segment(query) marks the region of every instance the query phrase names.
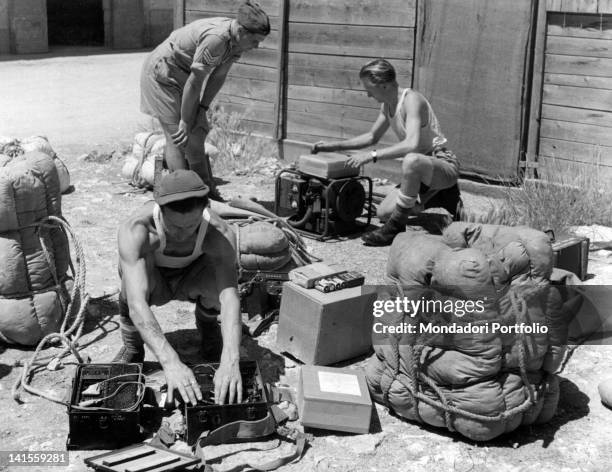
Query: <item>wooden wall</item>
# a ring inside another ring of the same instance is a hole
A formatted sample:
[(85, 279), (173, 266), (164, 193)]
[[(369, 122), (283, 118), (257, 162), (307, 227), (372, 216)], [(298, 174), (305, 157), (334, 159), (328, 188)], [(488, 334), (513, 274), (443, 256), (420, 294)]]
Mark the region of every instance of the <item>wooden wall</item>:
[[(273, 136), (274, 113), (277, 90), (278, 68), (278, 40), (280, 0), (258, 0), (262, 7), (269, 14), (271, 25), (271, 33), (260, 45), (258, 49), (243, 54), (240, 60), (232, 66), (227, 81), (220, 92), (216, 101), (224, 107), (226, 111), (240, 113), (245, 115), (245, 126), (255, 131), (268, 136)], [(234, 18), (237, 2), (232, 2), (225, 0), (184, 0), (185, 15), (184, 20), (186, 24), (198, 19), (219, 16)]]
[[(396, 66), (401, 86), (411, 86), (412, 80), (416, 0), (290, 0), (286, 2), (285, 23), (286, 38), (281, 49), (279, 42), (281, 0), (258, 0), (271, 19), (271, 33), (258, 50), (247, 53), (233, 67), (217, 101), (228, 111), (246, 114), (246, 126), (267, 136), (274, 136), (278, 82), (282, 76), (280, 136), (293, 140), (311, 142), (325, 139), (350, 137), (367, 131), (377, 116), (379, 105), (365, 94), (358, 76), (361, 65), (377, 57), (387, 57)], [(218, 16), (235, 17), (235, 3), (224, 0), (180, 0), (184, 5), (184, 22), (188, 23), (197, 19)], [(284, 71), (279, 73), (279, 54), (283, 54)], [(386, 143), (394, 140), (385, 138)]]
[(612, 0), (546, 0), (547, 11), (552, 12), (579, 13), (598, 13), (605, 14), (612, 13)]
[(291, 0), (289, 4), (287, 36), (286, 138), (293, 140), (315, 142), (322, 139), (347, 138), (368, 131), (378, 114), (379, 106), (373, 99), (367, 97), (357, 74), (364, 63), (378, 57), (388, 58), (397, 69), (399, 83), (404, 86), (411, 86), (412, 80), (416, 0)]
[(577, 166), (602, 166), (607, 173), (612, 171), (612, 16), (559, 13), (548, 13), (544, 68), (539, 147), (539, 167), (545, 169), (552, 162)]

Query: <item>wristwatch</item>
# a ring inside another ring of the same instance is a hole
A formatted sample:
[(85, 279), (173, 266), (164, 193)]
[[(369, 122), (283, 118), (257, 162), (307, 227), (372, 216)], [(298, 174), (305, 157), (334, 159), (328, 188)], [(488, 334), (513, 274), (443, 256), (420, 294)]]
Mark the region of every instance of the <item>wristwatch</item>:
[(375, 163), (376, 163), (378, 158), (376, 150), (372, 150), (370, 156), (371, 154), (372, 162)]

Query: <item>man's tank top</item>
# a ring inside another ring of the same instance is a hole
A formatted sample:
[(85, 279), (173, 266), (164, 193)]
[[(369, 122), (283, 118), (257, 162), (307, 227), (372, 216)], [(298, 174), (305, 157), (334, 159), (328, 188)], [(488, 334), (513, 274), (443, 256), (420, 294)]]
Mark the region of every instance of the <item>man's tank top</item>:
[[(443, 146), (448, 142), (440, 128), (438, 120), (430, 104), (424, 96), (423, 98), (427, 106), (428, 112), (428, 118), (426, 123), (422, 124), (420, 134), (418, 153), (428, 154), (432, 152), (434, 148)], [(382, 105), (382, 112), (388, 121), (391, 127), (400, 141), (406, 139), (406, 113), (402, 105), (405, 99), (406, 95), (411, 89), (407, 88), (402, 93), (393, 116), (390, 115), (389, 107), (385, 104)]]
[(206, 207), (202, 214), (202, 220), (199, 227), (194, 248), (192, 254), (185, 256), (171, 256), (164, 253), (166, 246), (166, 241), (165, 228), (163, 224), (160, 207), (156, 204), (153, 210), (153, 215), (155, 226), (157, 230), (160, 241), (160, 245), (154, 254), (156, 266), (168, 268), (183, 268), (188, 266), (203, 254), (202, 244), (205, 236), (210, 219), (210, 215)]

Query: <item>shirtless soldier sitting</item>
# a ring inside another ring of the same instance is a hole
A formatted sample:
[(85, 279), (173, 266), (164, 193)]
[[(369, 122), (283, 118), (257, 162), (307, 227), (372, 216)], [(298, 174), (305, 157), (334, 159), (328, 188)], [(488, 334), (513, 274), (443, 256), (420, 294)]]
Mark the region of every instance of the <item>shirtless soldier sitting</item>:
[[(239, 348), (241, 337), (240, 304), (237, 289), (237, 279), (233, 233), (225, 222), (208, 209), (208, 188), (195, 171), (179, 169), (162, 177), (155, 190), (153, 202), (149, 202), (119, 226), (118, 238), (121, 285), (120, 303), (121, 317), (121, 332), (124, 345), (113, 362), (142, 362), (144, 358), (144, 343), (151, 349), (163, 368), (168, 388), (168, 402), (173, 403), (174, 390), (178, 390), (184, 401), (194, 404), (203, 397), (192, 370), (181, 362), (177, 353), (168, 342), (150, 306), (164, 304), (172, 300), (195, 301), (196, 325), (202, 337), (203, 354), (206, 359), (217, 360), (220, 353), (220, 365), (214, 377), (216, 403), (242, 401), (242, 387), (239, 366)], [(220, 311), (220, 328), (217, 320)]]

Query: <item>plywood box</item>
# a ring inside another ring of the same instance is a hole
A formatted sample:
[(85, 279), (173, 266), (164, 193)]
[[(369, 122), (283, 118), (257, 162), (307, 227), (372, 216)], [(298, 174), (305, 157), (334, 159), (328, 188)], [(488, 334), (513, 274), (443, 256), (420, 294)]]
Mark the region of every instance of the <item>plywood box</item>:
[(367, 353), (371, 346), (373, 318), (372, 313), (372, 304), (376, 297), (376, 293), (366, 293), (364, 287), (357, 287), (326, 293), (313, 289), (303, 288), (291, 282), (286, 282), (283, 286), (277, 338), (277, 344), (280, 350), (287, 352), (306, 364), (327, 365), (346, 360)]
[(359, 370), (314, 366), (302, 366), (300, 373), (298, 396), (298, 407), (302, 426), (364, 434), (369, 432), (372, 412), (372, 403), (363, 371)]

